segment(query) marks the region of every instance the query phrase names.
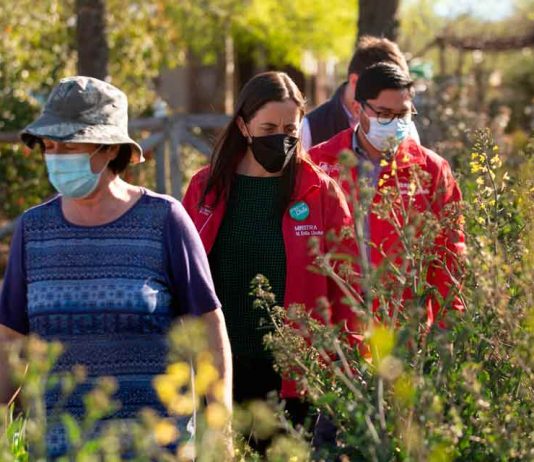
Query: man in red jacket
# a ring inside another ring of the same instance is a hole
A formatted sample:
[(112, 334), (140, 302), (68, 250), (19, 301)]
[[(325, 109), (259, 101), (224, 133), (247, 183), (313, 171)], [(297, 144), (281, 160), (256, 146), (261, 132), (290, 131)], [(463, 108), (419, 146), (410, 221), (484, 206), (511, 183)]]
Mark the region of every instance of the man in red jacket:
[[(329, 139), (348, 127), (353, 128), (359, 123), (359, 105), (353, 101), (359, 76), (367, 67), (380, 62), (387, 62), (401, 67), (404, 71), (409, 72), (406, 59), (396, 43), (382, 37), (367, 36), (360, 38), (347, 70), (347, 79), (336, 90), (331, 98), (307, 114), (303, 120), (301, 128), (301, 140), (303, 148), (308, 151), (311, 147)], [(418, 140), (419, 138), (416, 127), (412, 124), (411, 131), (411, 136)]]
[[(429, 295), (425, 301), (428, 325), (442, 320), (442, 306), (462, 311), (464, 307), (458, 292), (460, 259), (465, 250), (465, 241), (458, 210), (462, 196), (447, 161), (432, 151), (423, 147), (409, 135), (413, 117), (416, 112), (412, 102), (413, 92), (413, 81), (400, 67), (387, 63), (380, 63), (369, 67), (359, 77), (355, 98), (360, 106), (359, 123), (354, 129), (350, 128), (309, 150), (312, 160), (331, 176), (338, 179), (343, 168), (339, 162), (342, 151), (349, 150), (356, 156), (356, 166), (351, 168), (352, 182), (346, 181), (341, 182), (352, 208), (361, 204), (357, 189), (351, 188), (349, 183), (360, 184), (364, 180), (374, 191), (370, 206), (361, 227), (361, 233), (364, 243), (360, 248), (362, 265), (376, 268), (387, 262), (400, 267), (406, 259), (400, 231), (408, 225), (416, 223), (416, 237), (421, 238), (431, 225), (431, 216), (441, 223), (450, 223), (439, 231), (428, 254), (432, 255), (426, 278)], [(412, 295), (408, 290), (403, 293), (404, 301)]]

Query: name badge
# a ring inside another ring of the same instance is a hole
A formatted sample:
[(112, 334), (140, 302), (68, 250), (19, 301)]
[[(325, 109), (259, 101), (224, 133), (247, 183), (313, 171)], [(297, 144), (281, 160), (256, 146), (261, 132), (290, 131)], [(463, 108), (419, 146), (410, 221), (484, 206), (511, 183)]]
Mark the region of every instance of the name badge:
[(304, 201), (300, 201), (296, 203), (289, 209), (289, 213), (291, 217), (292, 218), (298, 221), (302, 221), (308, 218), (310, 212), (309, 207)]

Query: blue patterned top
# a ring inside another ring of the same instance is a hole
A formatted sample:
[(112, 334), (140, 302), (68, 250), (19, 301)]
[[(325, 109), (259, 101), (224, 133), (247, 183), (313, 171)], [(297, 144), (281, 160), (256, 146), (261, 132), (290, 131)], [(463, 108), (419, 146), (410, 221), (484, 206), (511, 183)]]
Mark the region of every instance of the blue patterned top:
[[(98, 376), (114, 376), (120, 386), (115, 396), (122, 404), (114, 418), (131, 418), (141, 408), (147, 406), (162, 410), (152, 386), (153, 377), (165, 370), (166, 350), (165, 336), (174, 318), (184, 314), (200, 315), (221, 306), (215, 294), (204, 248), (193, 224), (180, 203), (172, 198), (145, 190), (136, 204), (116, 220), (107, 224), (89, 227), (73, 225), (62, 216), (61, 195), (23, 213), (12, 240), (11, 251), (0, 301), (0, 323), (22, 334), (34, 333), (46, 340), (58, 340), (64, 343), (65, 351), (56, 367), (58, 371), (70, 370), (77, 363), (87, 367), (89, 379), (66, 403), (64, 410), (75, 416), (83, 415), (84, 410), (81, 398)], [(59, 396), (52, 390), (45, 399), (49, 412)]]

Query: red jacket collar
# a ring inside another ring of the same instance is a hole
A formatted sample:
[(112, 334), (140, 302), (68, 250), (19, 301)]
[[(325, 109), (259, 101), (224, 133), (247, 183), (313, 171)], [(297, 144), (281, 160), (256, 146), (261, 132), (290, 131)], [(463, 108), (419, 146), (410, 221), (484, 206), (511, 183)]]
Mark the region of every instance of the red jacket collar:
[[(291, 202), (303, 199), (312, 189), (320, 188), (322, 171), (306, 157), (302, 157), (298, 160), (299, 164), (295, 186), (295, 193)], [(215, 190), (211, 190), (207, 195), (203, 206), (212, 212), (218, 201), (225, 203), (224, 198), (219, 198), (218, 194)], [(208, 180), (210, 173), (210, 167), (208, 166), (199, 172), (200, 181), (204, 186)]]

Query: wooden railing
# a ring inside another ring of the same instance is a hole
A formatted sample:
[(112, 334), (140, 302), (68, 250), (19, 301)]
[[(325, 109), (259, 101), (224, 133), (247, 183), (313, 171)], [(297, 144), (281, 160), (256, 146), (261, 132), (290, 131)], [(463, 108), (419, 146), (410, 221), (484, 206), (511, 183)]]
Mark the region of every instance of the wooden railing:
[[(229, 116), (222, 114), (175, 114), (170, 116), (135, 119), (129, 122), (129, 132), (134, 139), (139, 140), (138, 134), (149, 134), (138, 141), (145, 152), (152, 152), (155, 160), (156, 176), (156, 191), (162, 193), (171, 195), (177, 198), (181, 197), (183, 174), (181, 170), (181, 161), (184, 146), (190, 146), (208, 158), (210, 157), (212, 147), (204, 137), (194, 132), (211, 129), (219, 129), (225, 126), (229, 120)], [(20, 141), (18, 132), (0, 132), (0, 143), (16, 143)], [(12, 234), (16, 219), (7, 223), (0, 228), (0, 239)]]

